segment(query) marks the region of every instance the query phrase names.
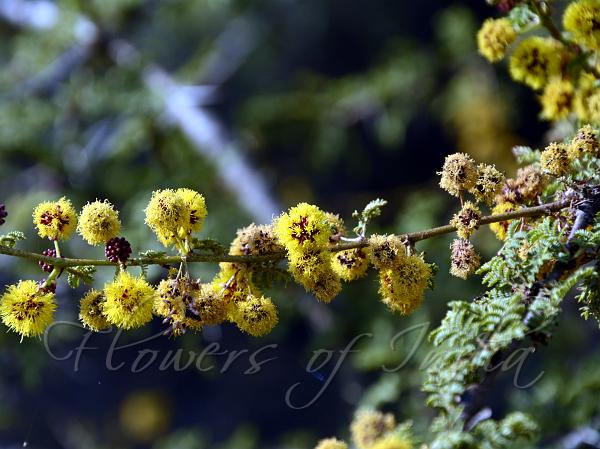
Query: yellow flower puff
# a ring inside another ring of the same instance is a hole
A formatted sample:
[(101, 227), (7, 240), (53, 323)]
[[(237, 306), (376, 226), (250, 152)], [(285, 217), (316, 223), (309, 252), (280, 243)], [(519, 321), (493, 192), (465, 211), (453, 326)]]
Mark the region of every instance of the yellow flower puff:
[(54, 294), (46, 290), (40, 289), (37, 283), (32, 280), (20, 281), (15, 285), (10, 285), (0, 299), (0, 315), (4, 324), (12, 330), (26, 337), (41, 335), (53, 321), (56, 304)]
[(339, 293), (342, 287), (340, 277), (332, 268), (331, 263), (331, 256), (329, 252), (325, 251), (315, 251), (291, 256), (289, 263), (289, 270), (296, 281), (303, 286), (308, 292), (312, 293), (320, 300), (327, 303), (331, 302)]
[[(573, 107), (579, 121), (585, 123), (592, 122), (592, 112), (590, 108), (590, 98), (600, 91), (596, 86), (596, 81), (593, 75), (586, 73), (581, 73), (577, 85), (574, 98)], [(597, 117), (599, 112), (594, 104), (595, 109), (593, 114)]]
[(255, 337), (263, 336), (271, 332), (278, 321), (277, 309), (270, 299), (263, 296), (257, 296), (249, 295), (246, 300), (237, 303), (233, 318), (239, 329)]
[(151, 199), (145, 211), (146, 216), (145, 222), (155, 233), (159, 241), (165, 246), (170, 246), (176, 244), (179, 230), (190, 226), (190, 210), (181, 196), (171, 189), (166, 189), (153, 192)]
[(474, 185), (469, 191), (477, 200), (487, 204), (491, 204), (496, 196), (500, 191), (505, 180), (504, 175), (496, 169), (494, 165), (482, 164), (477, 165), (477, 178)]
[(353, 441), (358, 449), (370, 449), (376, 441), (392, 431), (396, 426), (396, 422), (394, 417), (391, 413), (384, 414), (378, 411), (366, 409), (363, 409), (358, 411), (350, 427)]
[(569, 4), (564, 13), (563, 18), (563, 23), (565, 30), (571, 33), (572, 38), (575, 42), (588, 48), (594, 50), (600, 49), (600, 30), (598, 26), (600, 22), (600, 0), (579, 0)]
[(80, 302), (80, 309), (79, 318), (86, 328), (96, 332), (109, 328), (110, 324), (103, 314), (103, 307), (105, 299), (102, 291), (92, 289), (84, 295)]
[(399, 435), (390, 434), (384, 437), (375, 441), (373, 445), (369, 449), (412, 449), (413, 446), (411, 441)]
[(510, 58), (509, 69), (512, 78), (529, 86), (534, 89), (541, 89), (547, 83), (549, 79), (560, 74), (562, 62), (562, 55), (560, 43), (552, 39), (534, 36), (524, 39), (515, 50)]
[(132, 329), (140, 327), (149, 322), (152, 318), (153, 303), (157, 292), (150, 286), (143, 277), (136, 277), (125, 271), (120, 271), (114, 280), (104, 286), (104, 295), (106, 299), (103, 308), (103, 312), (106, 317), (108, 322), (124, 329)]
[(540, 98), (542, 109), (541, 115), (543, 119), (554, 121), (566, 118), (572, 110), (574, 97), (574, 89), (572, 83), (566, 80), (556, 78), (550, 81), (545, 87), (543, 93)]
[(567, 145), (560, 143), (550, 143), (541, 154), (540, 159), (540, 165), (544, 171), (555, 176), (564, 176), (569, 172), (571, 160), (569, 151)]
[(348, 445), (346, 443), (335, 438), (328, 438), (326, 439), (320, 440), (316, 446), (315, 445), (315, 449), (348, 449)]
[(279, 241), (286, 249), (290, 255), (296, 252), (326, 248), (332, 235), (332, 230), (327, 220), (326, 214), (316, 206), (305, 203), (301, 203), (296, 206), (291, 208), (288, 213), (284, 213), (274, 221), (274, 231)]
[(586, 154), (594, 156), (599, 156), (600, 144), (598, 137), (597, 132), (591, 125), (586, 125), (577, 131), (569, 146), (569, 151), (571, 159), (579, 158)]
[(77, 215), (70, 201), (64, 197), (55, 202), (45, 202), (38, 204), (33, 213), (33, 222), (37, 229), (39, 236), (43, 238), (47, 238), (51, 240), (65, 240), (69, 238), (77, 226)]
[[(506, 239), (506, 235), (511, 219), (506, 221), (496, 222), (490, 224), (490, 228), (494, 233), (498, 239), (502, 241)], [(515, 211), (520, 208), (514, 204), (506, 201), (498, 203), (493, 209), (492, 212), (493, 215), (505, 213)]]
[(458, 236), (464, 239), (468, 239), (473, 233), (473, 232), (479, 228), (479, 224), (481, 217), (481, 212), (475, 204), (469, 201), (466, 201), (460, 211), (452, 217), (450, 224), (456, 227)]
[(346, 250), (331, 254), (331, 263), (333, 271), (344, 281), (352, 281), (365, 276), (369, 265), (369, 259), (366, 250), (361, 248)]
[(205, 199), (201, 194), (191, 189), (185, 188), (180, 188), (176, 190), (176, 194), (182, 199), (187, 209), (183, 225), (179, 230), (179, 237), (184, 238), (194, 232), (200, 232), (204, 225), (204, 222), (207, 215), (207, 211)]
[(262, 255), (275, 253), (283, 251), (283, 247), (279, 245), (274, 233), (272, 225), (258, 225), (252, 224), (237, 231), (236, 237), (231, 244), (229, 254), (232, 255)]
[(191, 302), (188, 308), (191, 313), (204, 325), (216, 325), (222, 323), (227, 317), (229, 305), (224, 298), (220, 290), (216, 288), (213, 284), (202, 284), (196, 294), (192, 296)]
[(509, 20), (505, 18), (499, 19), (487, 19), (483, 24), (477, 34), (477, 41), (479, 53), (492, 63), (497, 62), (503, 59), (509, 46), (513, 43), (517, 35)]
[(374, 234), (369, 238), (368, 243), (367, 252), (369, 259), (373, 266), (379, 269), (391, 268), (398, 263), (402, 259), (406, 257), (406, 247), (402, 242), (400, 238), (394, 235), (382, 235)]
[(118, 217), (118, 213), (108, 201), (95, 201), (85, 205), (82, 210), (79, 218), (78, 231), (85, 241), (91, 245), (100, 245), (104, 244), (119, 234), (121, 228), (121, 224)]
[(455, 153), (446, 157), (443, 167), (441, 172), (437, 173), (441, 175), (439, 186), (452, 195), (458, 197), (461, 192), (472, 189), (477, 179), (477, 168), (473, 160), (466, 153)]
[(403, 315), (407, 315), (413, 312), (421, 304), (423, 297), (425, 291), (429, 285), (432, 275), (431, 268), (423, 260), (420, 256), (412, 255), (404, 259), (400, 264), (393, 268), (380, 271), (380, 287), (379, 292), (384, 303), (392, 310), (398, 312)]
[(480, 257), (475, 250), (472, 244), (468, 240), (460, 239), (455, 239), (451, 245), (451, 264), (450, 273), (454, 276), (465, 279), (480, 266)]

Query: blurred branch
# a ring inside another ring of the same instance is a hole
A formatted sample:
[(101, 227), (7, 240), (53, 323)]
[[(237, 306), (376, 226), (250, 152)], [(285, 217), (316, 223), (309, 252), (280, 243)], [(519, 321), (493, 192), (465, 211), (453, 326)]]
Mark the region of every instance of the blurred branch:
[[(164, 70), (155, 64), (149, 63), (141, 75), (143, 81), (152, 93), (162, 100), (166, 117), (182, 131), (194, 148), (214, 165), (225, 187), (235, 195), (240, 205), (258, 222), (268, 222), (281, 210), (261, 175), (248, 162), (243, 156), (244, 150), (228, 133), (215, 116), (202, 107), (215, 92), (217, 86), (185, 86), (177, 82)], [(217, 41), (215, 51), (200, 73), (202, 79), (214, 82), (222, 82), (238, 68), (256, 43), (256, 33), (243, 19), (235, 19)], [(38, 76), (24, 84), (21, 93), (38, 94), (53, 91), (56, 86), (90, 57), (93, 44), (97, 42), (101, 34), (96, 26), (83, 15), (78, 21), (80, 25), (86, 24), (85, 33), (77, 33), (81, 43), (65, 53)], [(14, 25), (39, 29), (50, 29), (58, 23), (60, 11), (56, 4), (46, 1), (26, 2), (22, 0), (3, 0), (0, 4), (0, 16)], [(105, 46), (111, 50), (111, 55), (116, 65), (123, 66), (139, 61), (139, 52), (131, 43), (119, 39), (112, 39)]]

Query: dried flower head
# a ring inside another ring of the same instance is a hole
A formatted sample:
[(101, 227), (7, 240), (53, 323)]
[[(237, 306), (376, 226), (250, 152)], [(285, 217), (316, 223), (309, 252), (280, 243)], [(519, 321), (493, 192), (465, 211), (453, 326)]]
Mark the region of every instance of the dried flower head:
[(117, 236), (121, 228), (121, 224), (118, 217), (118, 213), (114, 208), (111, 203), (106, 201), (96, 201), (86, 204), (83, 208), (80, 215), (79, 222), (77, 230), (84, 240), (91, 245), (103, 245), (111, 239)]
[(442, 171), (437, 174), (441, 175), (439, 186), (452, 195), (458, 197), (460, 193), (472, 189), (477, 179), (477, 168), (473, 159), (464, 153), (456, 153), (446, 156)]
[(483, 24), (477, 34), (477, 41), (479, 53), (492, 63), (497, 62), (503, 59), (509, 46), (515, 41), (517, 35), (510, 21), (504, 17), (500, 19), (487, 19)]
[(469, 191), (474, 196), (476, 200), (487, 204), (491, 204), (496, 196), (500, 191), (505, 180), (504, 175), (496, 169), (494, 165), (482, 164), (477, 165), (477, 178), (474, 185)]
[(24, 280), (15, 285), (10, 285), (0, 299), (0, 315), (4, 324), (12, 330), (26, 337), (41, 335), (53, 321), (53, 318), (56, 307), (56, 301), (53, 293), (47, 289), (41, 289), (39, 285), (33, 280)]
[(542, 193), (548, 182), (548, 178), (542, 172), (540, 168), (532, 165), (518, 169), (516, 178), (507, 180), (501, 194), (502, 198), (502, 202), (509, 202), (515, 204), (535, 203)]
[(201, 330), (203, 324), (195, 314), (191, 313), (190, 309), (194, 298), (199, 292), (200, 288), (200, 284), (186, 276), (175, 279), (165, 279), (161, 281), (157, 287), (153, 305), (153, 310), (155, 314), (163, 318), (165, 323), (170, 325), (170, 333), (175, 336), (181, 335), (189, 329), (196, 331)]
[(37, 229), (39, 236), (43, 238), (47, 238), (51, 240), (65, 240), (69, 238), (77, 226), (77, 215), (70, 201), (64, 197), (54, 202), (43, 202), (37, 205), (33, 213), (33, 222)]
[(248, 295), (245, 301), (238, 302), (233, 315), (233, 319), (239, 329), (255, 337), (259, 337), (270, 333), (278, 321), (277, 309), (270, 299), (263, 296), (258, 296)]
[(103, 313), (103, 307), (105, 299), (102, 291), (92, 289), (84, 295), (80, 302), (80, 309), (79, 318), (86, 328), (96, 332), (109, 328), (110, 324), (107, 320)]
[(571, 82), (560, 78), (556, 78), (547, 83), (540, 99), (542, 110), (541, 116), (545, 119), (554, 121), (566, 118), (572, 110), (574, 97), (574, 89)]
[(555, 176), (564, 176), (569, 172), (571, 160), (567, 145), (560, 143), (550, 143), (541, 154), (540, 164), (543, 171)]
[(125, 271), (120, 271), (113, 281), (108, 283), (104, 287), (104, 295), (106, 299), (103, 308), (103, 312), (109, 323), (113, 324), (124, 329), (131, 329), (140, 327), (149, 322), (152, 318), (152, 312), (153, 304), (156, 292), (146, 281), (143, 277), (136, 277)]
[(571, 142), (569, 147), (569, 151), (571, 159), (579, 158), (586, 154), (598, 157), (600, 148), (600, 143), (598, 139), (597, 132), (592, 126), (586, 125), (578, 130)]
[(379, 411), (364, 409), (358, 411), (350, 427), (353, 441), (358, 449), (370, 449), (375, 441), (383, 437), (394, 430), (396, 423), (394, 416), (390, 413), (384, 414)]
[(344, 281), (352, 281), (365, 276), (369, 265), (369, 259), (366, 250), (362, 248), (358, 248), (356, 249), (346, 250), (335, 253), (332, 253), (331, 262), (333, 271)]
[(564, 13), (563, 18), (563, 24), (566, 31), (570, 32), (572, 37), (575, 42), (592, 50), (596, 50), (600, 49), (600, 29), (597, 27), (600, 22), (600, 1), (596, 0), (579, 0), (569, 4)]
[(145, 211), (146, 216), (145, 221), (148, 226), (154, 231), (159, 241), (165, 246), (170, 246), (176, 244), (180, 229), (190, 227), (190, 210), (186, 204), (185, 200), (172, 189), (153, 191), (151, 199)]
[(468, 239), (473, 233), (473, 232), (479, 228), (479, 223), (481, 219), (481, 212), (475, 204), (469, 201), (466, 201), (460, 211), (454, 215), (450, 223), (452, 225), (456, 227), (458, 236), (464, 239)]
[(275, 253), (283, 251), (283, 247), (278, 242), (275, 236), (272, 225), (258, 225), (252, 224), (244, 228), (238, 230), (236, 237), (231, 244), (229, 254), (234, 255), (263, 255)]
[(348, 445), (346, 443), (335, 438), (328, 438), (326, 439), (320, 440), (316, 446), (315, 445), (315, 449), (348, 449)]
[(553, 39), (535, 36), (524, 39), (515, 50), (510, 58), (509, 69), (511, 75), (514, 80), (524, 83), (534, 89), (540, 89), (545, 86), (549, 79), (560, 74), (562, 61), (562, 49), (561, 44)]
[(465, 279), (480, 266), (480, 257), (475, 250), (472, 244), (468, 240), (462, 239), (455, 239), (451, 245), (451, 264), (450, 273), (454, 276)]
[(379, 269), (391, 268), (406, 256), (406, 247), (398, 236), (392, 235), (381, 235), (373, 234), (368, 241), (367, 253), (370, 261), (373, 266)]

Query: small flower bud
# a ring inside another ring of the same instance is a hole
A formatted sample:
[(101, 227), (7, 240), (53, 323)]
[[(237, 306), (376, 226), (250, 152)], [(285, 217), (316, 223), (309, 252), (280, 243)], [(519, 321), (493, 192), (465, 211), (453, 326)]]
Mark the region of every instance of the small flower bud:
[(130, 243), (123, 237), (114, 237), (107, 242), (105, 248), (105, 255), (108, 260), (114, 263), (120, 263), (125, 264), (133, 252)]
[[(39, 261), (38, 264), (39, 266), (44, 272), (49, 273), (54, 269), (54, 266), (42, 261)], [(55, 249), (47, 249), (42, 252), (42, 255), (49, 257), (56, 257), (57, 255)]]

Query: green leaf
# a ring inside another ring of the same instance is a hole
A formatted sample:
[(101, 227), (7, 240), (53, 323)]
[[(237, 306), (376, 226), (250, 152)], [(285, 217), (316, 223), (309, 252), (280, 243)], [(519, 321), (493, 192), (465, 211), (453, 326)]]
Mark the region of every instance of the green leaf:
[(364, 237), (368, 223), (372, 220), (377, 217), (381, 214), (381, 208), (386, 205), (387, 205), (387, 201), (382, 199), (375, 199), (368, 203), (365, 207), (362, 212), (355, 211), (352, 216), (359, 219), (358, 224), (354, 229), (357, 235)]
[(96, 270), (96, 266), (76, 266), (69, 269), (67, 273), (67, 280), (70, 287), (75, 289), (82, 283), (89, 284), (93, 283)]
[(530, 9), (530, 7), (525, 2), (514, 7), (510, 12), (507, 17), (511, 23), (516, 32), (521, 33), (525, 32), (534, 28), (540, 24), (540, 19), (538, 15)]

